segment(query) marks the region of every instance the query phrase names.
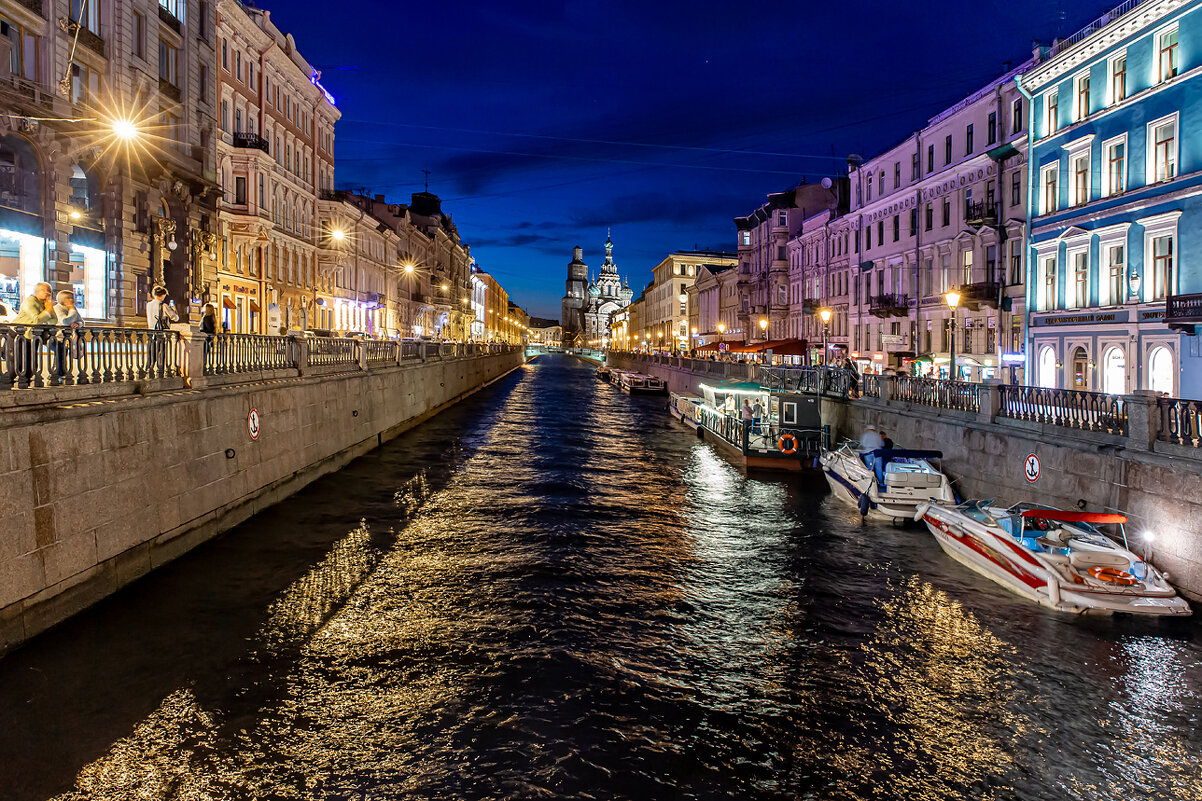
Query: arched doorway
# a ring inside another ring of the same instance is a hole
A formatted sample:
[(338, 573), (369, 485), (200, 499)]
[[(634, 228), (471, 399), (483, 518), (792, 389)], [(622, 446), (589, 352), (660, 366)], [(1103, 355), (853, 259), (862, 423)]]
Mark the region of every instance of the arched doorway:
[(1072, 371), (1072, 389), (1084, 391), (1090, 388), (1089, 364), (1086, 352), (1082, 347), (1076, 347), (1073, 352), (1071, 361)]
[(41, 181), (39, 164), (31, 144), (21, 137), (14, 135), (0, 136), (0, 205), (19, 211), (35, 214), (41, 214)]
[(1126, 388), (1125, 355), (1120, 347), (1115, 346), (1108, 349), (1103, 358), (1103, 392), (1110, 394), (1125, 394)]
[(1054, 349), (1050, 346), (1045, 346), (1040, 350), (1038, 369), (1038, 383), (1040, 387), (1047, 388), (1057, 388), (1058, 384), (1057, 376), (1056, 355)]
[(1149, 358), (1148, 386), (1152, 391), (1173, 396), (1175, 388), (1175, 374), (1173, 354), (1167, 347), (1157, 346), (1150, 351)]

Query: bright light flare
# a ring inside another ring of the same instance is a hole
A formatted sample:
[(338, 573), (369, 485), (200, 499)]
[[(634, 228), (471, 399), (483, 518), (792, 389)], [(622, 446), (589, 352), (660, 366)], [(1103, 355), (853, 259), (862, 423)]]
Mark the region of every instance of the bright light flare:
[(134, 120), (127, 118), (118, 118), (113, 120), (111, 125), (113, 134), (117, 139), (127, 143), (137, 139), (140, 135), (140, 131), (137, 124)]

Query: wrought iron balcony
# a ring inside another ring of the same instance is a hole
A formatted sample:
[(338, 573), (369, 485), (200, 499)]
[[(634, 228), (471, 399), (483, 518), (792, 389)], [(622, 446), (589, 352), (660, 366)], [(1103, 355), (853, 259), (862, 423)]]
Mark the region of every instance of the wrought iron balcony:
[(43, 0), (18, 0), (18, 4), (44, 17), (43, 10)]
[(869, 311), (873, 316), (882, 317), (890, 317), (895, 316), (906, 317), (909, 313), (908, 295), (902, 294), (882, 294), (871, 297), (869, 303)]
[(269, 154), (269, 144), (268, 140), (257, 134), (242, 132), (237, 132), (232, 135), (232, 143), (234, 147), (241, 148), (252, 148), (257, 149)]
[(159, 86), (160, 92), (175, 101), (180, 102), (182, 95), (180, 88), (164, 78), (159, 78)]
[(976, 227), (996, 225), (998, 220), (997, 205), (996, 201), (965, 202), (965, 224)]
[(1169, 296), (1166, 300), (1165, 320), (1170, 329), (1194, 333), (1194, 326), (1202, 323), (1202, 292), (1192, 294), (1181, 294)]
[(963, 285), (959, 289), (961, 297), (961, 305), (976, 311), (982, 306), (996, 309), (999, 305), (1003, 287), (1000, 282), (992, 280), (985, 280)]
[(182, 22), (160, 4), (158, 9), (158, 13), (160, 21), (173, 30), (177, 34), (181, 34)]

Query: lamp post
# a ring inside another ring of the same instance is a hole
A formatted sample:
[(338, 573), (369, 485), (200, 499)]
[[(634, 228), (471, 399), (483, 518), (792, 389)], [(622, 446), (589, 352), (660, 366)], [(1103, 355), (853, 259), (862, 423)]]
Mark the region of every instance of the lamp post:
[(949, 376), (949, 380), (956, 380), (955, 330), (956, 316), (956, 309), (960, 301), (961, 297), (960, 293), (953, 289), (949, 291), (945, 294), (945, 300), (951, 312), (949, 324), (949, 353), (950, 357)]
[(822, 362), (824, 366), (829, 362), (828, 340), (829, 324), (833, 314), (831, 309), (827, 308), (823, 308), (818, 312), (823, 324), (823, 339)]
[(689, 343), (689, 347), (690, 357), (694, 356), (695, 346), (695, 342), (698, 332), (698, 327), (691, 327), (691, 335)]
[(727, 329), (726, 324), (722, 322), (718, 322), (717, 328), (719, 335), (719, 352), (721, 352), (721, 344), (724, 340), (724, 335)]

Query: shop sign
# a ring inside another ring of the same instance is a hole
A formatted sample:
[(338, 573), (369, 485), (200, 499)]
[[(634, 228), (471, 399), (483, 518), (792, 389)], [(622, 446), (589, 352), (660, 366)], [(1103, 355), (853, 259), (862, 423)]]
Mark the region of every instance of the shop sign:
[[(1050, 317), (1037, 317), (1032, 321), (1039, 326), (1070, 325), (1116, 322), (1120, 317), (1115, 313), (1091, 313)], [(1125, 312), (1122, 319), (1126, 319)]]

